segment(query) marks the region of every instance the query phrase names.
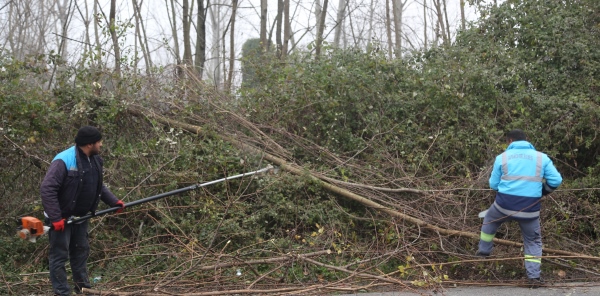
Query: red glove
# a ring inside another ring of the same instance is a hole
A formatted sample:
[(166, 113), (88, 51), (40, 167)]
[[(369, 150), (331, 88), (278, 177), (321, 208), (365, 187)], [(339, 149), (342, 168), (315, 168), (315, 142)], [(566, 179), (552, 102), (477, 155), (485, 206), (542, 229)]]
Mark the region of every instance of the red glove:
[(122, 208), (118, 210), (117, 209), (116, 213), (122, 213), (125, 208), (125, 205), (122, 200), (118, 200), (115, 204), (114, 206), (119, 206)]
[(54, 231), (60, 231), (60, 232), (64, 231), (65, 227), (65, 219), (61, 219), (61, 220), (56, 222), (52, 222), (53, 227)]

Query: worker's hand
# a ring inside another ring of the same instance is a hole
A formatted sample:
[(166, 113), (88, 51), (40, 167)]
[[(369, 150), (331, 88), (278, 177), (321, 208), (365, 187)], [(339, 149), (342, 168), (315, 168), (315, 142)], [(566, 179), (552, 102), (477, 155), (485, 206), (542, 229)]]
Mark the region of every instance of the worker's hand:
[(64, 231), (65, 227), (65, 219), (61, 219), (61, 220), (56, 222), (52, 222), (53, 227), (54, 231), (60, 231), (60, 232)]
[(117, 209), (116, 213), (122, 213), (125, 208), (125, 205), (122, 200), (118, 200), (115, 204), (114, 206), (119, 206), (122, 208), (118, 210)]

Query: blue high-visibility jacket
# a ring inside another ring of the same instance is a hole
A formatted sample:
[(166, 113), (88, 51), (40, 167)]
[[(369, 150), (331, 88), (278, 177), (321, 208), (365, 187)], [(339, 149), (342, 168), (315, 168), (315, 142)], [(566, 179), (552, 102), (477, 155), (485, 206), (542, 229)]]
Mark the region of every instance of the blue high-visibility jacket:
[(507, 148), (505, 152), (497, 156), (495, 160), (489, 182), (490, 187), (497, 191), (496, 198), (494, 205), (498, 210), (505, 214), (517, 218), (531, 219), (539, 217), (539, 212), (541, 207), (540, 200), (542, 196), (542, 188), (544, 180), (552, 190), (557, 188), (562, 182), (562, 177), (548, 156), (542, 152), (536, 151), (533, 145), (526, 141), (513, 141)]

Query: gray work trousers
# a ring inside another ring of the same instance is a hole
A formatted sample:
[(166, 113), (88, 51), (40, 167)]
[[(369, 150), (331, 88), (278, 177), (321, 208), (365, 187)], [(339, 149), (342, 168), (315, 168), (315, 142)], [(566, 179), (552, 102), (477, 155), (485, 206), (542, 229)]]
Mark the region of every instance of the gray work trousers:
[(49, 265), (50, 277), (54, 293), (57, 295), (71, 295), (71, 291), (67, 279), (67, 274), (65, 265), (68, 260), (71, 267), (76, 293), (80, 293), (82, 288), (90, 288), (87, 267), (87, 260), (89, 256), (88, 225), (87, 220), (80, 224), (75, 224), (65, 225), (65, 231), (59, 232), (51, 230), (49, 233), (49, 241), (50, 245), (49, 254)]
[(518, 222), (522, 233), (524, 247), (525, 267), (528, 278), (539, 278), (541, 273), (541, 262), (542, 250), (541, 227), (539, 217), (531, 219), (516, 218), (507, 216), (499, 211), (492, 205), (486, 214), (483, 222), (479, 244), (479, 253), (486, 254), (491, 254), (493, 247), (493, 238), (497, 230), (504, 222), (513, 220)]

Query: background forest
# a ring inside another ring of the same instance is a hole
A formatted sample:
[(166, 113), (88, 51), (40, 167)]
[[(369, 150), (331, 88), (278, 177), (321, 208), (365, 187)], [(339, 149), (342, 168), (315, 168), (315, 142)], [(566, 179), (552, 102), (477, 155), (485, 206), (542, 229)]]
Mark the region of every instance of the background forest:
[[(89, 269), (96, 289), (124, 296), (140, 290), (146, 295), (291, 294), (305, 295), (392, 289), (443, 289), (446, 285), (497, 282), (515, 286), (524, 280), (520, 234), (515, 224), (504, 225), (497, 236), (494, 260), (475, 258), (481, 220), (476, 215), (491, 204), (495, 193), (488, 189), (489, 170), (495, 156), (505, 149), (504, 133), (513, 128), (525, 129), (535, 147), (549, 155), (565, 179), (563, 186), (543, 200), (544, 276), (551, 282), (598, 281), (600, 273), (598, 160), (600, 121), (600, 2), (593, 0), (510, 0), (488, 5), (471, 0), (481, 14), (480, 19), (442, 37), (444, 13), (435, 14), (439, 34), (418, 48), (397, 45), (401, 39), (389, 38), (352, 46), (335, 46), (318, 35), (309, 46), (283, 50), (285, 44), (261, 38), (246, 40), (240, 56), (228, 60), (241, 62), (240, 84), (207, 77), (203, 63), (187, 44), (181, 62), (171, 66), (139, 68), (128, 62), (136, 52), (120, 52), (118, 26), (112, 8), (103, 33), (114, 38), (109, 49), (93, 47), (73, 63), (57, 50), (18, 55), (13, 44), (0, 53), (0, 295), (27, 295), (51, 291), (47, 271), (47, 237), (31, 243), (15, 236), (19, 216), (43, 217), (38, 187), (54, 155), (72, 144), (77, 128), (87, 124), (99, 127), (104, 136), (105, 181), (116, 195), (128, 202), (180, 188), (274, 165), (279, 172), (223, 182), (91, 220)], [(15, 1), (6, 1), (0, 12), (17, 8)], [(388, 16), (398, 18), (391, 4)], [(440, 10), (445, 1), (434, 0)]]

